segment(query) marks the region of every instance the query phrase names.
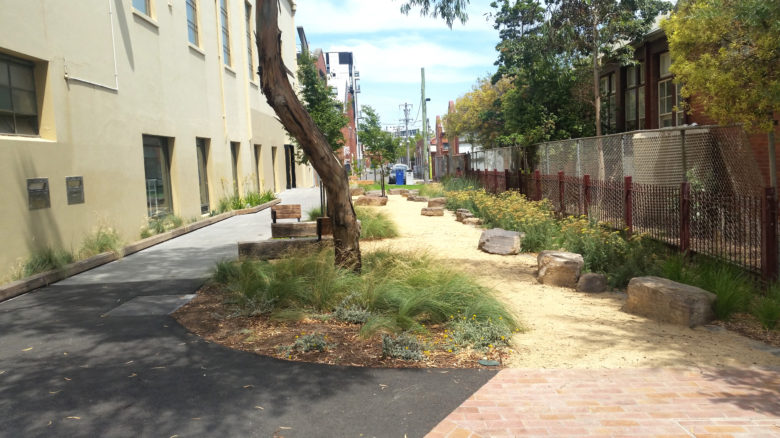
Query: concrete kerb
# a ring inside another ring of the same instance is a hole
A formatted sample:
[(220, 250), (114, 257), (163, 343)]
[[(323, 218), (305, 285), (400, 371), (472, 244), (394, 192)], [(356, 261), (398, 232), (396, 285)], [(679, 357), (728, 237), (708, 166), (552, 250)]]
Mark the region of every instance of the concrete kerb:
[(281, 202), (281, 199), (276, 199), (269, 202), (253, 207), (239, 210), (235, 210), (204, 219), (133, 243), (124, 247), (121, 256), (112, 252), (106, 252), (69, 264), (58, 270), (48, 271), (9, 283), (0, 286), (0, 302), (10, 299), (34, 290), (46, 286), (119, 259), (122, 256), (126, 256), (213, 224), (238, 215), (253, 214), (266, 209)]

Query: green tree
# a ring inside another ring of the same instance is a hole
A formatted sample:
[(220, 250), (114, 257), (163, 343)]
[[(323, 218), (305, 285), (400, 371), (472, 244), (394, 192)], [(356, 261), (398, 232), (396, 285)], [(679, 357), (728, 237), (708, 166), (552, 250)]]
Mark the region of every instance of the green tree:
[(372, 106), (364, 105), (361, 108), (362, 118), (358, 128), (359, 137), (372, 161), (372, 165), (381, 165), (385, 163), (392, 162), (397, 159), (400, 145), (400, 141), (390, 133), (381, 129), (381, 123), (380, 118)]
[(502, 97), (512, 89), (512, 82), (507, 78), (502, 78), (494, 84), (489, 78), (481, 78), (469, 93), (456, 99), (455, 112), (445, 115), (443, 121), (445, 130), (449, 135), (463, 137), (466, 141), (478, 144), (487, 149), (501, 146), (497, 139), (506, 134), (504, 121), (505, 117), (502, 107)]
[(681, 0), (675, 13), (661, 24), (668, 37), (672, 61), (671, 70), (677, 82), (682, 84), (682, 95), (687, 98), (694, 97), (708, 115), (721, 124), (740, 123), (749, 131), (766, 132), (769, 138), (770, 179), (773, 186), (777, 184), (774, 144), (774, 112), (780, 111), (780, 0)]
[[(304, 108), (308, 111), (316, 126), (321, 130), (332, 150), (337, 151), (344, 146), (344, 138), (342, 130), (348, 123), (348, 117), (344, 114), (341, 102), (334, 98), (333, 87), (328, 86), (325, 79), (321, 78), (316, 67), (316, 59), (305, 50), (299, 57), (299, 63), (297, 75), (302, 88), (301, 92)], [(308, 163), (308, 156), (296, 147), (298, 161), (302, 164)]]

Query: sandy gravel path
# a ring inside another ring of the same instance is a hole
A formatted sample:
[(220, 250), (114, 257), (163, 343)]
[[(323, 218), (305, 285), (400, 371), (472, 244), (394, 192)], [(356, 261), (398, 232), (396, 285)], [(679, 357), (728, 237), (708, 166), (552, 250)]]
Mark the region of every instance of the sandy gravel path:
[(515, 353), (507, 365), (512, 367), (535, 368), (616, 368), (678, 366), (683, 367), (725, 367), (780, 366), (780, 358), (758, 348), (755, 341), (714, 326), (691, 329), (653, 321), (620, 311), (625, 299), (625, 293), (584, 294), (561, 288), (540, 285), (535, 281), (536, 259), (535, 254), (504, 256), (486, 254), (476, 249), (482, 229), (457, 222), (449, 211), (442, 217), (424, 217), (419, 214), (425, 203), (411, 202), (398, 195), (390, 195), (387, 207), (380, 207), (398, 224), (401, 237), (391, 240), (360, 243), (365, 251), (384, 246), (407, 250), (424, 250), (474, 275), (485, 285), (495, 289), (518, 312), (527, 331), (513, 338)]

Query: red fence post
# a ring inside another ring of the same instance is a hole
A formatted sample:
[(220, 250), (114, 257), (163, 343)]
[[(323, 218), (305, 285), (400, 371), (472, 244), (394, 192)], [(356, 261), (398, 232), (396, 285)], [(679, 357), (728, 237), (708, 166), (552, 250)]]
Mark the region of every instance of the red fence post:
[(534, 171), (535, 191), (535, 200), (539, 202), (542, 198), (541, 183), (541, 175), (539, 170)]
[(511, 173), (509, 169), (505, 169), (504, 175), (505, 174), (504, 179), (505, 177), (504, 191), (507, 191), (512, 187), (510, 179), (511, 177)]
[(559, 196), (560, 213), (565, 216), (565, 206), (564, 199), (565, 195), (564, 192), (565, 188), (564, 177), (564, 172), (559, 170), (558, 174)]
[(775, 189), (771, 187), (766, 187), (764, 193), (762, 200), (762, 206), (761, 225), (762, 229), (761, 240), (761, 261), (762, 275), (763, 279), (771, 283), (778, 279), (778, 254), (777, 231), (777, 218), (778, 208), (776, 198)]
[(498, 172), (496, 168), (494, 168), (493, 175), (493, 193), (497, 194), (498, 192)]
[(589, 216), (589, 209), (591, 201), (591, 186), (590, 175), (586, 174), (583, 178), (584, 188), (584, 215)]
[(632, 177), (627, 175), (624, 179), (624, 187), (625, 225), (627, 229), (627, 234), (630, 238), (633, 232), (632, 209), (632, 193), (633, 189), (632, 184)]
[(680, 208), (680, 251), (686, 253), (690, 248), (690, 184), (684, 181), (681, 185)]

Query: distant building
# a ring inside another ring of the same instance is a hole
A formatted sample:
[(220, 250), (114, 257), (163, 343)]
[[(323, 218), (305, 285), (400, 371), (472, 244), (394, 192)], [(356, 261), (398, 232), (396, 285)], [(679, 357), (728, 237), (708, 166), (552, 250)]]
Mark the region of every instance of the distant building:
[(362, 150), (358, 149), (357, 126), (357, 116), (358, 112), (357, 95), (360, 91), (359, 82), (359, 74), (354, 65), (353, 52), (324, 52), (328, 79), (328, 84), (336, 89), (336, 97), (342, 104), (349, 120), (348, 124), (343, 130), (345, 139), (344, 164), (350, 164), (354, 160), (359, 160), (363, 157)]

